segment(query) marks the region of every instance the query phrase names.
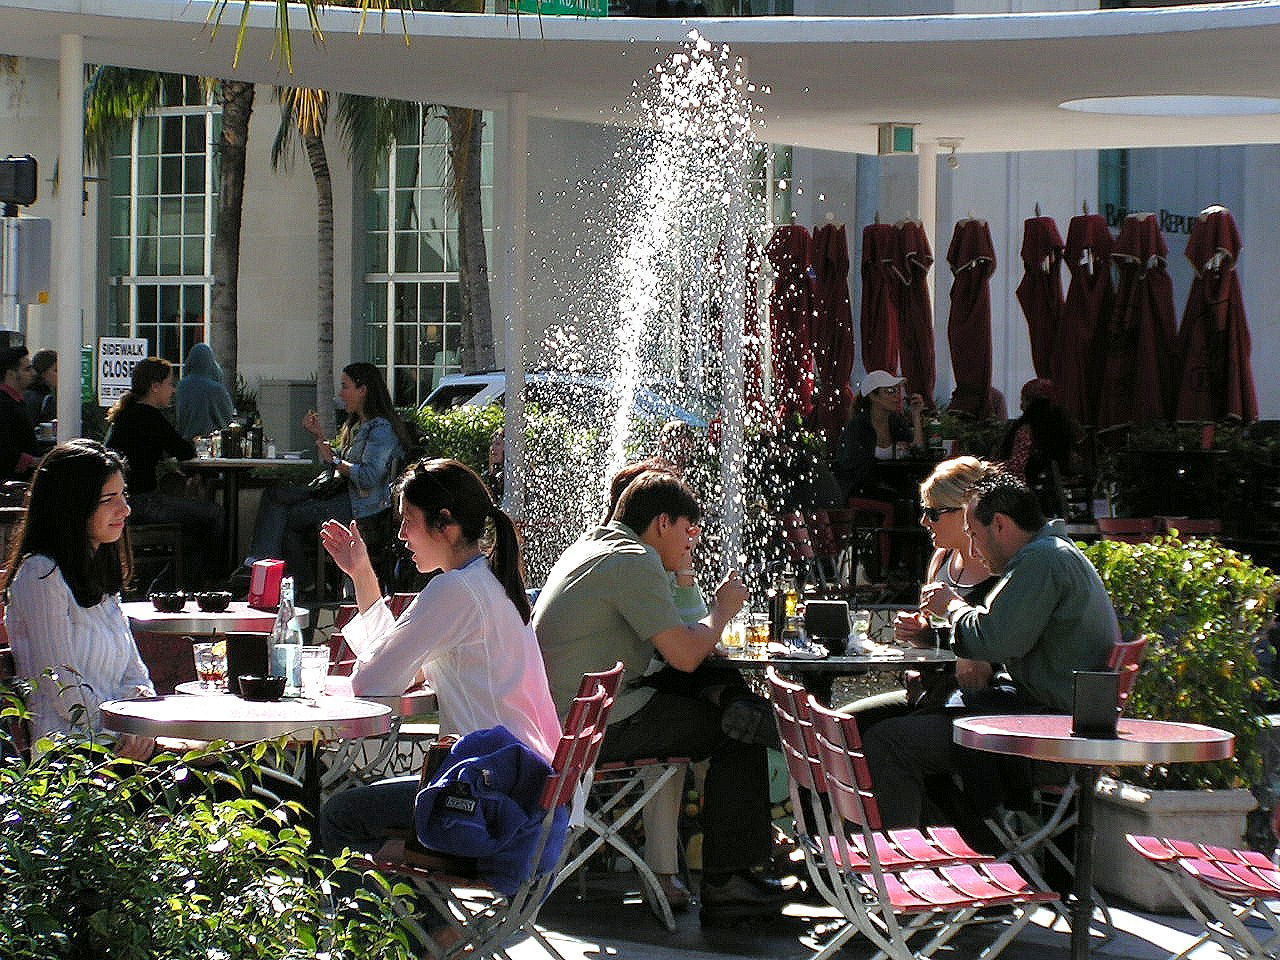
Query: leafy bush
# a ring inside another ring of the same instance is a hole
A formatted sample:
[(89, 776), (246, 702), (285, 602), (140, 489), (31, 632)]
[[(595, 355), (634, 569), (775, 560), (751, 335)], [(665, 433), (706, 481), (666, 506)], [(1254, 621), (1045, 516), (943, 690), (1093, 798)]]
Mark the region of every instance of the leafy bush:
[[(258, 778), (261, 762), (274, 747), (262, 743), (249, 750), (213, 749), (221, 773), (197, 766), (203, 753), (161, 757), (148, 766), (120, 760), (100, 745), (65, 740), (42, 743), (46, 750), (30, 760), (0, 752), (0, 955), (7, 960), (225, 958), (411, 958), (408, 935), (395, 919), (390, 898), (410, 892), (403, 884), (394, 889), (375, 875), (335, 912), (330, 906), (329, 885), (344, 872), (357, 885), (345, 857), (335, 860), (308, 854), (309, 832), (295, 826), (292, 805), (269, 807), (248, 796), (247, 784)], [(231, 799), (215, 801), (205, 792), (215, 778)], [(11, 702), (4, 712), (12, 716), (20, 709)]]
[(499, 405), (461, 406), (439, 413), (429, 408), (421, 408), (407, 414), (418, 426), (420, 443), (420, 455), (433, 458), (450, 457), (459, 460), (483, 475), (487, 468), (490, 445), (493, 434), (504, 427), (504, 411)]
[(1202, 723), (1232, 732), (1236, 738), (1234, 760), (1208, 764), (1155, 765), (1140, 772), (1126, 767), (1124, 777), (1152, 787), (1198, 789), (1261, 785), (1264, 762), (1259, 739), (1268, 722), (1257, 706), (1270, 692), (1270, 683), (1260, 675), (1254, 643), (1271, 622), (1280, 588), (1280, 580), (1269, 570), (1213, 540), (1180, 541), (1175, 534), (1142, 544), (1101, 541), (1084, 548), (1110, 594), (1126, 639), (1148, 634), (1150, 642), (1128, 710), (1135, 717)]

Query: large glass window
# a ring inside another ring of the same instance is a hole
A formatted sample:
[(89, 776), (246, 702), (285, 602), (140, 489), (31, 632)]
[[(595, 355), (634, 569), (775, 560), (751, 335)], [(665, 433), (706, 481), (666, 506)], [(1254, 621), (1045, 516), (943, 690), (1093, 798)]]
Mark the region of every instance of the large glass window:
[(215, 181), (214, 149), (219, 113), (195, 78), (172, 77), (164, 83), (161, 105), (135, 122), (130, 133), (122, 138), (110, 161), (110, 212), (109, 271), (112, 288), (109, 321), (113, 334), (148, 338), (151, 351), (179, 365), (191, 346), (206, 339), (212, 282), (210, 261)]
[[(383, 161), (376, 165), (367, 198), (366, 217), (366, 331), (369, 361), (385, 366), (394, 403), (399, 406), (418, 405), (445, 374), (460, 371), (461, 304), (459, 295), (457, 216), (445, 200), (448, 180), (448, 128), (442, 115), (433, 110), (420, 114), (417, 122), (404, 132)], [(481, 166), (481, 189), (487, 248), (491, 248), (492, 218), (492, 135), (488, 115), (484, 115)]]

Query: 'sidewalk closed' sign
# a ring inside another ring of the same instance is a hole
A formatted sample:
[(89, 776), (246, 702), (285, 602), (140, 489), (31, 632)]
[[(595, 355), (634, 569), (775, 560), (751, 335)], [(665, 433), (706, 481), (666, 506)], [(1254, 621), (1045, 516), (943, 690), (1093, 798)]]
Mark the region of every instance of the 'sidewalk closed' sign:
[(97, 362), (97, 384), (98, 404), (103, 407), (111, 407), (130, 389), (132, 372), (135, 366), (149, 355), (147, 338), (122, 338), (100, 337), (98, 341)]

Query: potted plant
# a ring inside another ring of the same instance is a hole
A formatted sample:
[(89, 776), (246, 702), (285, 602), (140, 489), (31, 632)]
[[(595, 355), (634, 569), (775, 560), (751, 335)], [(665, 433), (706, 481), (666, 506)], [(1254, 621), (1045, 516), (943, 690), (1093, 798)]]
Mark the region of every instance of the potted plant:
[(1230, 846), (1240, 846), (1247, 812), (1257, 805), (1250, 789), (1263, 785), (1263, 735), (1269, 725), (1259, 706), (1270, 695), (1270, 683), (1261, 676), (1254, 644), (1273, 619), (1280, 580), (1269, 570), (1213, 540), (1181, 540), (1175, 530), (1148, 543), (1097, 542), (1084, 548), (1110, 594), (1126, 640), (1146, 634), (1150, 643), (1128, 709), (1130, 716), (1205, 724), (1231, 732), (1236, 738), (1234, 759), (1215, 763), (1163, 765), (1124, 769), (1124, 781), (1103, 779), (1098, 794), (1098, 848), (1117, 853), (1097, 863), (1097, 885), (1152, 910), (1176, 910), (1179, 906), (1147, 862), (1130, 853), (1123, 837), (1126, 832), (1190, 838)]

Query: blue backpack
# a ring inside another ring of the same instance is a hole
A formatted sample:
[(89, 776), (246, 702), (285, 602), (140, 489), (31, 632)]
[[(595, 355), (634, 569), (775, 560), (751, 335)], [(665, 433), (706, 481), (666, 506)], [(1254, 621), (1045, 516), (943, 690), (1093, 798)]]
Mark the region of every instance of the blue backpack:
[(509, 897), (535, 872), (539, 877), (555, 867), (567, 833), (568, 809), (557, 809), (551, 831), (539, 863), (532, 863), (544, 815), (538, 803), (547, 776), (553, 771), (549, 764), (502, 726), (469, 733), (458, 740), (427, 786), (418, 792), (415, 803), (415, 823), (419, 842), (428, 849), (460, 857), (475, 858), (478, 876)]

